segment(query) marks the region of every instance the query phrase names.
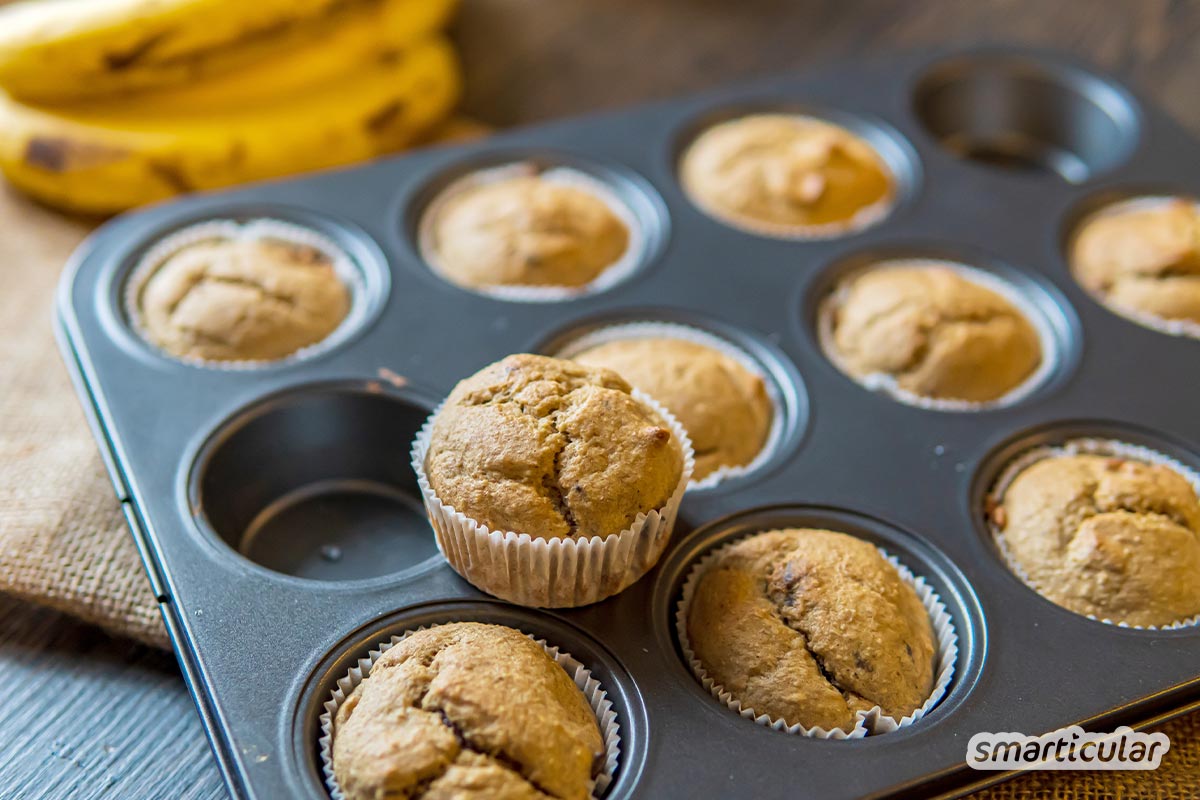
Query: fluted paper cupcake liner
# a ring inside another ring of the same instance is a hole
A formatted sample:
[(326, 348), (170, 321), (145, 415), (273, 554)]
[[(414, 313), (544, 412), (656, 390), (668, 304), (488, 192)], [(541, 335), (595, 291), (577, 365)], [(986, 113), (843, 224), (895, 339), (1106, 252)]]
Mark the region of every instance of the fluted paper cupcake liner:
[[(628, 278), (644, 261), (647, 237), (643, 224), (629, 206), (603, 181), (581, 171), (567, 167), (554, 167), (544, 170), (529, 162), (517, 162), (472, 172), (452, 182), (439, 193), (422, 215), (418, 228), (418, 247), (423, 258), (435, 274), (461, 288), (506, 301), (535, 303), (565, 301), (604, 291)], [(579, 189), (600, 199), (620, 220), (628, 232), (628, 243), (621, 257), (605, 268), (591, 282), (578, 286), (535, 286), (519, 285), (465, 286), (456, 282), (444, 272), (437, 253), (433, 225), (447, 202), (466, 191), (485, 184), (517, 177), (536, 175), (547, 181)]]
[(553, 354), (557, 357), (570, 359), (591, 348), (614, 341), (650, 338), (671, 338), (689, 342), (713, 349), (731, 358), (764, 382), (772, 407), (772, 419), (768, 435), (760, 451), (752, 461), (742, 466), (723, 466), (701, 479), (693, 479), (688, 486), (691, 491), (711, 488), (726, 480), (752, 473), (768, 462), (778, 449), (785, 428), (784, 405), (777, 383), (764, 370), (761, 364), (742, 349), (718, 335), (684, 324), (647, 321), (637, 321), (609, 325), (591, 331), (566, 343), (559, 351)]
[[(1200, 339), (1200, 323), (1184, 319), (1170, 319), (1143, 312), (1135, 308), (1115, 304), (1101, 294), (1089, 291), (1090, 295), (1099, 303), (1114, 313), (1138, 324), (1168, 335)], [(1148, 208), (1181, 201), (1187, 202), (1189, 198), (1176, 196), (1143, 196), (1109, 204), (1087, 216), (1077, 224), (1076, 230), (1081, 231), (1090, 223), (1102, 217), (1143, 208)], [(1200, 216), (1200, 202), (1191, 201), (1196, 213)]]
[[(997, 478), (987, 497), (990, 504), (1000, 505), (1003, 501), (1004, 493), (1019, 474), (1038, 461), (1053, 457), (1087, 454), (1138, 461), (1167, 467), (1178, 473), (1188, 481), (1196, 492), (1200, 495), (1200, 474), (1176, 460), (1151, 448), (1099, 437), (1078, 437), (1053, 446), (1040, 446), (1029, 449), (1010, 461)], [(1045, 598), (1044, 593), (1017, 561), (1007, 545), (1002, 529), (996, 525), (991, 515), (985, 513), (986, 524), (1007, 567), (1027, 586)], [(1200, 614), (1163, 626), (1146, 626), (1081, 614), (1085, 618), (1119, 627), (1140, 630), (1171, 630), (1200, 625)]]
[[(613, 780), (619, 763), (621, 738), (617, 715), (603, 687), (585, 666), (569, 654), (529, 634), (525, 634), (542, 646), (550, 657), (569, 675), (587, 700), (596, 718), (606, 750), (606, 758), (604, 768), (594, 781), (591, 796), (596, 799), (604, 793)], [(326, 785), (333, 800), (344, 800), (344, 795), (339, 786), (334, 771), (333, 757), (334, 721), (341, 704), (369, 674), (375, 663), (385, 652), (416, 632), (438, 625), (418, 627), (401, 635), (395, 635), (371, 650), (366, 658), (362, 659), (335, 685), (320, 717), (318, 745)]]
[[(901, 402), (921, 408), (943, 411), (976, 411), (1010, 406), (1021, 401), (1038, 389), (1059, 366), (1061, 357), (1058, 341), (1049, 320), (1019, 289), (1007, 281), (985, 270), (957, 262), (931, 258), (906, 258), (888, 260), (867, 266), (846, 276), (838, 287), (821, 303), (818, 314), (818, 340), (827, 358), (845, 374), (872, 391), (881, 392)], [(1015, 307), (1032, 325), (1038, 337), (1041, 354), (1041, 363), (1025, 380), (999, 398), (984, 402), (926, 397), (901, 388), (893, 375), (883, 372), (857, 377), (847, 368), (837, 349), (834, 336), (835, 316), (848, 295), (853, 279), (870, 271), (910, 267), (933, 266), (950, 269), (970, 281), (999, 295)]]
[(483, 591), (516, 604), (535, 607), (574, 607), (598, 602), (625, 589), (656, 564), (667, 544), (694, 465), (691, 443), (684, 428), (672, 414), (644, 393), (634, 388), (632, 397), (661, 416), (680, 445), (683, 461), (679, 483), (664, 507), (639, 514), (630, 527), (605, 537), (540, 539), (523, 532), (495, 531), (441, 501), (432, 488), (424, 467), (434, 423), (442, 406), (435, 409), (417, 435), (412, 448), (412, 463), (439, 550), (459, 575)]
[(781, 718), (775, 719), (744, 704), (709, 674), (691, 646), (687, 630), (688, 611), (700, 579), (720, 555), (730, 547), (748, 537), (742, 537), (709, 552), (697, 561), (686, 578), (676, 612), (676, 630), (684, 657), (694, 675), (711, 695), (743, 718), (752, 720), (757, 724), (790, 734), (823, 739), (851, 739), (891, 732), (910, 725), (925, 717), (944, 697), (954, 677), (958, 653), (958, 638), (953, 619), (939, 596), (923, 578), (915, 575), (896, 558), (881, 548), (876, 549), (896, 570), (901, 579), (912, 587), (928, 613), (937, 646), (938, 655), (933, 689), (922, 705), (902, 718), (887, 716), (879, 705), (856, 712), (854, 726), (848, 731), (841, 728), (827, 730), (818, 726), (806, 727), (800, 723), (791, 723)]
[[(361, 272), (347, 253), (331, 239), (305, 226), (269, 218), (259, 218), (244, 222), (216, 219), (187, 226), (163, 238), (145, 253), (130, 272), (124, 287), (124, 312), (135, 333), (164, 357), (196, 366), (222, 370), (247, 370), (305, 360), (326, 351), (338, 344), (359, 327), (366, 315), (365, 287)], [(174, 355), (155, 345), (142, 320), (139, 307), (140, 294), (145, 284), (171, 256), (193, 245), (211, 241), (230, 241), (272, 239), (314, 248), (330, 257), (334, 271), (346, 287), (350, 297), (350, 308), (342, 322), (325, 338), (279, 359), (258, 359), (220, 360)]]

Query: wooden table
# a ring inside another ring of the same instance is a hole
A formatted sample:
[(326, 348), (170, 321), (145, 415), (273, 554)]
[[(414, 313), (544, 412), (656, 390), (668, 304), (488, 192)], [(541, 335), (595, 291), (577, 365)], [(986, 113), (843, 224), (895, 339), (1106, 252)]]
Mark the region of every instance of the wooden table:
[[(944, 0), (740, 0), (598, 0), (563, 2), (528, 0), (466, 0), (457, 29), (469, 78), (465, 111), (495, 125), (511, 125), (659, 98), (720, 83), (884, 50), (987, 41), (1016, 42), (1063, 49), (1085, 57), (1157, 98), (1176, 118), (1200, 135), (1200, 103), (1195, 103), (1200, 64), (1200, 5), (1162, 0)], [(59, 615), (0, 600), (0, 798), (219, 798), (225, 794), (185, 688), (170, 657), (108, 637)]]

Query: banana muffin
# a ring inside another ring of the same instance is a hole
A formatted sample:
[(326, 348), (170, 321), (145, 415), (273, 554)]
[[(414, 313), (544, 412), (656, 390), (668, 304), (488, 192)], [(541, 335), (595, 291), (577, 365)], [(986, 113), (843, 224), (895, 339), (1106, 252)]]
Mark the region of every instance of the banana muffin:
[(327, 338), (342, 322), (350, 310), (351, 298), (349, 289), (337, 273), (330, 255), (312, 246), (272, 238), (214, 239), (192, 243), (164, 259), (136, 287), (134, 314), (138, 328), (149, 341), (167, 353), (180, 358), (214, 361), (264, 361), (281, 359)]
[(686, 631), (694, 654), (710, 677), (747, 708), (794, 726), (852, 729), (856, 713), (879, 705), (885, 714), (899, 719), (920, 707), (934, 690), (935, 637), (927, 611), (914, 590), (872, 544), (843, 533), (812, 529), (785, 529), (756, 534), (723, 550), (698, 581), (687, 612)]
[(558, 179), (541, 174), (518, 174), (511, 177), (482, 181), (450, 193), (430, 211), (424, 244), (431, 266), (449, 281), (468, 288), (491, 288), (507, 286), (580, 288), (592, 282), (624, 256), (631, 244), (631, 231), (608, 201), (578, 182)]
[(1040, 593), (1053, 602), (1078, 613), (1139, 626), (1164, 626), (1200, 613), (1200, 502), (1192, 485), (1177, 472), (1165, 466), (1092, 454), (1045, 457), (1022, 470), (1004, 491), (1000, 504), (991, 509), (991, 518), (1010, 555)]
[(593, 709), (571, 678), (538, 644), (517, 630), (494, 624), (452, 623), (414, 632), (381, 655), (370, 672), (338, 708), (334, 722), (332, 755), (335, 777), (347, 800), (374, 800), (385, 797), (468, 800), (472, 798), (585, 800), (605, 761), (605, 748)]
[(1191, 200), (1175, 199), (1154, 203), (1135, 201), (1100, 213), (1086, 223), (1075, 238), (1071, 250), (1071, 268), (1081, 285), (1115, 310), (1166, 320), (1180, 320), (1200, 324), (1200, 208)]
[(762, 377), (748, 369), (731, 356), (699, 343), (671, 337), (648, 337), (616, 340), (596, 345), (574, 355), (573, 360), (586, 365), (611, 369), (660, 402), (677, 417), (689, 434), (695, 454), (694, 480), (702, 479), (721, 467), (747, 466), (760, 453), (767, 439), (773, 419), (773, 406)]
[(521, 354), (507, 357), (458, 383), (435, 419), (425, 460), (428, 483), (441, 502), (494, 531), (525, 533), (536, 539), (605, 537), (630, 527), (638, 515), (666, 506), (682, 479), (683, 447), (658, 413), (631, 396), (631, 386), (613, 371), (544, 356)]
[(685, 152), (680, 169), (682, 184), (697, 204), (707, 212), (730, 223), (752, 229), (766, 227), (784, 232), (819, 233), (857, 228), (883, 213), (895, 197), (894, 181), (887, 165), (871, 145), (844, 128), (811, 117), (783, 114), (754, 114), (718, 124), (701, 133)]
[(881, 266), (851, 277), (836, 291), (830, 324), (832, 358), (838, 366), (858, 380), (877, 375), (891, 376), (900, 390), (929, 399), (992, 402), (1018, 387), (1036, 371), (1044, 358), (1038, 333), (1026, 316), (1005, 297), (968, 279), (949, 267), (916, 263), (911, 265)]

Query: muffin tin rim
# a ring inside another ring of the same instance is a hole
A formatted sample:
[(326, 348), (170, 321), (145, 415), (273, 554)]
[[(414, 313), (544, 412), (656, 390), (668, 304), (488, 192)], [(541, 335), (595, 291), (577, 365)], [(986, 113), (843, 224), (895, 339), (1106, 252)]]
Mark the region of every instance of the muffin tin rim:
[[(212, 554), (216, 562), (236, 571), (250, 573), (257, 578), (302, 588), (339, 592), (349, 592), (388, 587), (401, 587), (437, 569), (451, 569), (439, 551), (402, 570), (372, 577), (340, 580), (299, 577), (263, 566), (235, 549), (216, 530), (203, 510), (201, 483), (204, 470), (216, 451), (235, 434), (259, 418), (296, 400), (319, 395), (347, 394), (382, 397), (411, 406), (425, 417), (436, 404), (431, 393), (412, 383), (395, 386), (381, 379), (347, 377), (343, 378), (310, 378), (293, 382), (228, 409), (192, 438), (179, 461), (175, 502), (188, 533)], [(415, 505), (420, 503), (419, 493), (412, 498)]]

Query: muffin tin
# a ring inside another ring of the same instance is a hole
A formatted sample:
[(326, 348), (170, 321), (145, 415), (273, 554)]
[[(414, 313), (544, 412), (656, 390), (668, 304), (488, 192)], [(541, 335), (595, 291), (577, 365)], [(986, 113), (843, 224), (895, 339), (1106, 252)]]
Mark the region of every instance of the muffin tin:
[[(62, 344), (225, 778), (237, 797), (322, 797), (317, 720), (335, 682), (374, 646), (405, 630), (455, 619), (507, 623), (572, 653), (603, 683), (620, 718), (622, 753), (608, 797), (836, 797), (952, 795), (1003, 777), (966, 768), (965, 743), (977, 731), (1041, 732), (1073, 723), (1107, 731), (1121, 724), (1146, 725), (1200, 706), (1200, 629), (1131, 630), (1082, 618), (1039, 597), (1005, 567), (983, 519), (984, 497), (1007, 460), (1029, 446), (1081, 436), (1119, 438), (1200, 467), (1200, 382), (1189, 380), (1200, 343), (1146, 329), (1101, 307), (1071, 279), (1063, 252), (1072, 224), (1100, 198), (1200, 191), (1200, 146), (1165, 116), (1107, 78), (1053, 54), (1004, 49), (864, 60), (611, 114), (516, 131), (487, 140), (160, 206), (111, 221), (78, 250), (63, 280), (57, 316)], [(544, 351), (586, 329), (628, 320), (683, 322), (729, 339), (764, 364), (789, 408), (779, 447), (760, 469), (685, 496), (672, 544), (655, 570), (623, 593), (596, 606), (539, 612), (490, 600), (457, 577), (436, 552), (408, 462), (409, 444), (429, 412), (460, 378), (513, 351)], [(954, 619), (959, 646), (953, 684), (928, 716), (901, 730), (850, 741), (817, 740), (774, 731), (737, 716), (709, 695), (683, 663), (673, 627), (680, 588), (696, 558), (739, 535), (781, 525), (830, 526), (874, 541), (934, 587)], [(864, 388), (829, 364), (816, 338), (819, 302), (843, 270), (883, 257), (947, 257), (994, 273), (1025, 289), (1054, 322), (1060, 349), (1053, 374), (1013, 405), (966, 412), (918, 408)], [(143, 254), (171, 232), (199, 221), (263, 217), (310, 227), (342, 247), (363, 272), (364, 316), (333, 345), (307, 357), (235, 371), (181, 363), (148, 346), (132, 329), (122, 303), (126, 279)], [(467, 171), (525, 159), (583, 169), (623, 194), (651, 224), (642, 263), (621, 283), (570, 301), (518, 302), (462, 290), (438, 278), (421, 259), (416, 236), (421, 211), (437, 189)], [(848, 124), (878, 146), (901, 179), (897, 204), (885, 220), (853, 235), (819, 240), (772, 239), (727, 226), (701, 213), (680, 189), (675, 169), (681, 149), (704, 123), (753, 110), (794, 110)]]

